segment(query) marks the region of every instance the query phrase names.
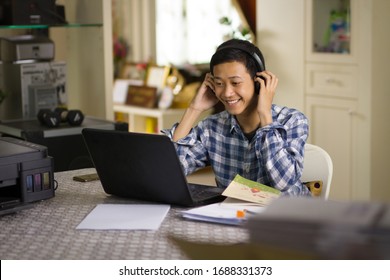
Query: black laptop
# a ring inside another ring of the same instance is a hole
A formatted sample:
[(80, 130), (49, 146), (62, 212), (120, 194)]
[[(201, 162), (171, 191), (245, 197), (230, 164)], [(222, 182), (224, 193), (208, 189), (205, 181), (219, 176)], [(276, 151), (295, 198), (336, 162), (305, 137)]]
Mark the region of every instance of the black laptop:
[(85, 128), (81, 132), (104, 189), (105, 193), (123, 197), (189, 207), (222, 201), (225, 197), (221, 195), (224, 189), (216, 187), (188, 183), (184, 174), (173, 143), (166, 135), (141, 133)]

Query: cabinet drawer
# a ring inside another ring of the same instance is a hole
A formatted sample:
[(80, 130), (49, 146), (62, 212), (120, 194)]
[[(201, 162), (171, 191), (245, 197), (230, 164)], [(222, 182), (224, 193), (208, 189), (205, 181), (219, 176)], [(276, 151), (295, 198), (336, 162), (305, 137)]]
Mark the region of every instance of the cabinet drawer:
[(351, 98), (358, 98), (357, 88), (358, 89), (357, 68), (358, 67), (354, 66), (326, 65), (318, 64), (306, 64), (306, 90), (307, 94), (325, 96), (331, 96)]

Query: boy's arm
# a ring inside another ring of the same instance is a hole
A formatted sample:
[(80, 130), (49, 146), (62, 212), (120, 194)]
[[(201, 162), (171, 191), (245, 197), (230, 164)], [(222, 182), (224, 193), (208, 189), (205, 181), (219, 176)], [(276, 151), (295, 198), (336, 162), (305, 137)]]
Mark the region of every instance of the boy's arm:
[(175, 142), (184, 137), (188, 134), (197, 121), (200, 116), (202, 112), (202, 111), (194, 109), (190, 107), (188, 108), (187, 108), (174, 132), (173, 139)]

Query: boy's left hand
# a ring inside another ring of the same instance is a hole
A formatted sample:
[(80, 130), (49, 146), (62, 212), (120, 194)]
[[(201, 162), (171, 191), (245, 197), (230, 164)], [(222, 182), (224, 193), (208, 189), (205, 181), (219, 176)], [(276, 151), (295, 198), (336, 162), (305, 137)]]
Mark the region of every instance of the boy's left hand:
[(256, 73), (255, 81), (260, 83), (260, 92), (258, 97), (258, 101), (257, 110), (259, 114), (261, 123), (260, 124), (261, 127), (268, 125), (272, 123), (272, 116), (271, 109), (276, 90), (278, 83), (278, 78), (271, 72), (266, 70), (266, 71)]

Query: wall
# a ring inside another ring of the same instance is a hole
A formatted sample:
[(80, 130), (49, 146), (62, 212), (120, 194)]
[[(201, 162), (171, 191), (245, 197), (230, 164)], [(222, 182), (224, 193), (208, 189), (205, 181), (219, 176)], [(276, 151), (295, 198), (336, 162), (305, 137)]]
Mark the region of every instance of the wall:
[[(371, 58), (374, 66), (372, 69), (372, 91), (373, 95), (371, 107), (374, 122), (372, 122), (372, 135), (377, 135), (372, 140), (372, 146), (371, 161), (373, 162), (371, 169), (372, 179), (370, 183), (374, 186), (371, 195), (373, 199), (380, 200), (386, 198), (390, 202), (390, 187), (388, 182), (382, 180), (381, 178), (388, 178), (388, 164), (390, 152), (389, 142), (390, 136), (390, 119), (389, 115), (390, 97), (390, 88), (388, 82), (388, 71), (390, 60), (390, 40), (388, 24), (388, 20), (390, 8), (390, 1), (386, 0), (377, 0), (373, 2), (373, 10), (374, 12), (372, 25), (372, 41), (381, 41), (381, 44), (377, 44), (373, 46)], [(386, 147), (385, 151), (379, 147)], [(378, 9), (376, 5), (381, 5)]]
[[(262, 50), (266, 63), (266, 68), (279, 77), (279, 84), (275, 99), (275, 103), (295, 108), (304, 111), (304, 13), (304, 0), (277, 1), (269, 0), (257, 0), (257, 32), (256, 37), (258, 47)], [(278, 24), (274, 24), (276, 16)]]

